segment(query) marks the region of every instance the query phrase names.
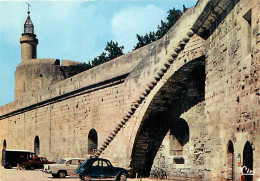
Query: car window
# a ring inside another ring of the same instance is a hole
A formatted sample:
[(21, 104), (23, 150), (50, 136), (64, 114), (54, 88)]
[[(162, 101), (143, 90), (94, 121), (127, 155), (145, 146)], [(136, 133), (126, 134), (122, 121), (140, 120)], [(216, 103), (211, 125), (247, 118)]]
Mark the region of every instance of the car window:
[(78, 160), (71, 160), (71, 165), (79, 165), (79, 164)]
[(72, 161), (73, 160), (68, 160), (70, 161), (66, 162), (66, 165), (70, 165)]
[(49, 161), (45, 158), (41, 158), (42, 161)]
[(99, 160), (96, 160), (93, 164), (93, 166), (99, 166)]
[(57, 164), (63, 164), (67, 161), (66, 160), (62, 159), (58, 161)]
[(108, 167), (108, 165), (106, 161), (103, 161), (103, 165), (101, 166), (105, 167)]
[(111, 166), (111, 163), (109, 161), (103, 160), (103, 167), (107, 167)]
[(78, 160), (79, 164), (83, 163), (85, 161), (83, 160)]
[(41, 161), (40, 158), (35, 158), (35, 161)]

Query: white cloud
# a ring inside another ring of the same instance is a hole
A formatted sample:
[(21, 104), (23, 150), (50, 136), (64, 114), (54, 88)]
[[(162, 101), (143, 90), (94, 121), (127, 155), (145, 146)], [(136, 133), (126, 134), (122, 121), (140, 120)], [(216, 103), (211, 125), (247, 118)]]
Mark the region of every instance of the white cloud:
[(136, 34), (145, 35), (143, 34), (148, 33), (151, 31), (156, 31), (157, 27), (160, 23), (160, 20), (165, 19), (167, 12), (164, 11), (164, 10), (153, 5), (146, 5), (148, 6), (140, 7), (129, 7), (120, 11), (120, 12), (115, 13), (112, 19), (111, 24), (112, 31), (114, 35), (114, 40), (119, 42), (120, 45), (124, 45), (125, 47), (125, 51), (130, 51), (137, 42), (136, 35)]
[[(183, 0), (181, 3), (176, 0), (170, 1), (166, 0), (144, 1), (120, 1), (116, 2), (110, 1), (97, 1), (91, 2), (85, 1), (28, 1), (31, 5), (31, 16), (39, 42), (38, 49), (38, 58), (48, 58), (69, 59), (80, 61), (84, 61), (91, 60), (102, 52), (106, 45), (106, 42), (111, 40), (116, 41), (125, 46), (125, 52), (132, 50), (134, 45), (137, 43), (136, 34), (144, 35), (150, 31), (156, 31), (157, 27), (161, 20), (165, 20), (168, 9), (179, 6), (182, 7), (182, 3), (185, 4), (197, 0)], [(26, 1), (0, 1), (0, 81), (4, 85), (0, 87), (0, 92), (2, 96), (0, 100), (0, 104), (11, 102), (13, 100), (14, 80), (14, 74), (16, 67), (20, 62), (21, 50), (19, 41), (27, 14), (27, 8)]]

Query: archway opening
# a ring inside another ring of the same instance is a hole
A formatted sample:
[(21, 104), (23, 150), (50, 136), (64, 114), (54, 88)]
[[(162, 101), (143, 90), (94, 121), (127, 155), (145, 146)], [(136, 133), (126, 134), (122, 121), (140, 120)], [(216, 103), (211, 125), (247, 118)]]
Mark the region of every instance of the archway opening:
[(36, 136), (34, 142), (34, 151), (36, 155), (40, 155), (40, 141), (38, 136)]
[(170, 155), (174, 156), (173, 162), (175, 163), (173, 164), (183, 164), (185, 163), (185, 159), (183, 157), (183, 148), (186, 143), (188, 143), (189, 139), (189, 128), (188, 124), (184, 119), (180, 118), (175, 121), (170, 123), (170, 141), (169, 145), (170, 149)]
[[(183, 146), (188, 143), (190, 134), (189, 131), (189, 127), (186, 121), (182, 119), (180, 119), (181, 115), (189, 110), (193, 107), (205, 100), (205, 57), (203, 56), (187, 63), (182, 67), (176, 71), (158, 91), (154, 96), (147, 109), (143, 117), (137, 132), (132, 150), (130, 168), (131, 166), (131, 171), (130, 176), (133, 177), (137, 176), (144, 177), (148, 177), (152, 175), (151, 170), (157, 154), (165, 137), (169, 131), (172, 138), (172, 152), (176, 152), (175, 164), (184, 164)], [(176, 156), (181, 153), (180, 157)], [(174, 175), (170, 176), (174, 178)]]
[[(249, 141), (247, 141), (244, 147), (243, 154), (243, 166), (247, 166), (246, 167), (244, 170), (244, 172), (250, 172), (250, 170), (253, 171), (253, 150), (251, 145)], [(253, 180), (253, 175), (245, 175), (245, 180), (249, 181)]]
[(88, 136), (88, 154), (94, 154), (96, 152), (98, 144), (98, 137), (97, 133), (95, 129), (91, 129)]
[(3, 146), (4, 151), (7, 147), (6, 140), (4, 138), (3, 145)]
[(227, 167), (228, 165), (227, 174), (227, 180), (232, 180), (236, 179), (234, 177), (234, 168), (235, 164), (234, 155), (234, 148), (233, 144), (231, 140), (229, 140), (227, 148)]

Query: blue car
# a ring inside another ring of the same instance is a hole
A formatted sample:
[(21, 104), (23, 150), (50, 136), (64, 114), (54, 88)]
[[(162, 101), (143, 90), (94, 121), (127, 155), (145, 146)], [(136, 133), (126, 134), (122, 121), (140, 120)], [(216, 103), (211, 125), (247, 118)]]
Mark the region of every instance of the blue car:
[(117, 167), (113, 167), (110, 161), (106, 159), (98, 158), (90, 158), (86, 160), (76, 169), (75, 173), (76, 171), (77, 175), (78, 173), (81, 180), (90, 180), (93, 178), (113, 178), (116, 180), (121, 181), (125, 181), (127, 180), (128, 172), (126, 169)]

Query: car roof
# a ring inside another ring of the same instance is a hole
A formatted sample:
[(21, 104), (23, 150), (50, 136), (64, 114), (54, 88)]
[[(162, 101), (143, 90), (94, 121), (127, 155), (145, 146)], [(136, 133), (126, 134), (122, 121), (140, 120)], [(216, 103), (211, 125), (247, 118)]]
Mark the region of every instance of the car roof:
[(5, 151), (19, 152), (23, 152), (34, 153), (34, 152), (27, 150), (21, 150), (9, 149), (5, 149)]
[(110, 161), (108, 159), (102, 158), (97, 158), (93, 157), (95, 158), (89, 158), (89, 160), (101, 160)]
[(31, 157), (34, 158), (46, 158), (44, 157)]
[(67, 161), (68, 160), (75, 160), (73, 159), (80, 160), (85, 160), (85, 158), (77, 158), (70, 157), (66, 158), (60, 158), (65, 160)]

